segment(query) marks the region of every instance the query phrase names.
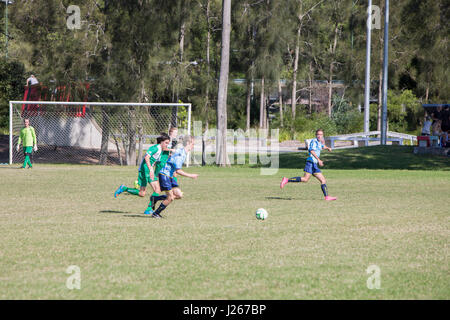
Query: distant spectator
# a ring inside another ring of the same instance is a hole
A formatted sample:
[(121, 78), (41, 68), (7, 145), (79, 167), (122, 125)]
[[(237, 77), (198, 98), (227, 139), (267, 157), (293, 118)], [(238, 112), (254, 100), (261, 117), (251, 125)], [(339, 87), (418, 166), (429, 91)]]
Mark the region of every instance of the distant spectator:
[(443, 132), (441, 136), (440, 141), (441, 147), (448, 148), (450, 148), (450, 142), (448, 136), (449, 133), (447, 132)]
[(432, 130), (433, 136), (440, 136), (441, 134), (441, 120), (434, 120), (432, 126)]
[(431, 130), (432, 122), (432, 118), (427, 114), (426, 113), (423, 126), (421, 135), (424, 136), (428, 136), (432, 133), (429, 131)]
[(32, 74), (27, 80), (27, 81), (26, 85), (29, 86), (35, 85), (39, 83), (39, 82), (36, 77)]
[[(433, 111), (431, 115), (433, 119), (433, 121), (441, 120), (441, 113), (442, 107), (440, 106), (436, 108), (437, 109)], [(434, 125), (434, 122), (433, 123)]]
[(450, 112), (449, 107), (447, 107), (441, 111), (440, 114), (441, 126), (441, 130), (444, 132), (448, 132), (450, 129)]

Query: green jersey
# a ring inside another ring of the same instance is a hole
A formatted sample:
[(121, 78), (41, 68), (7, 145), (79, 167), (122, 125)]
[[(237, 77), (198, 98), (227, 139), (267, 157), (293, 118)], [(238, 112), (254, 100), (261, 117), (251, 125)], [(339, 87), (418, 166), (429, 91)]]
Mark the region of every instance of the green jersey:
[(150, 157), (150, 165), (152, 166), (157, 162), (160, 160), (162, 149), (160, 144), (155, 144), (148, 148), (148, 149), (145, 155), (142, 160), (140, 167), (140, 172), (143, 168), (145, 170), (144, 166), (147, 167), (146, 161), (145, 160), (145, 156), (149, 155)]
[(28, 128), (26, 127), (23, 128), (20, 132), (18, 143), (19, 146), (22, 141), (23, 143), (23, 147), (32, 147), (36, 145), (37, 145), (35, 130), (33, 127), (29, 126)]
[[(165, 165), (169, 157), (170, 153), (170, 151), (166, 150), (168, 151), (162, 151), (162, 153), (159, 160), (156, 164), (156, 172), (159, 173), (159, 172)], [(177, 144), (177, 140), (172, 138), (168, 146), (169, 149), (174, 149)]]

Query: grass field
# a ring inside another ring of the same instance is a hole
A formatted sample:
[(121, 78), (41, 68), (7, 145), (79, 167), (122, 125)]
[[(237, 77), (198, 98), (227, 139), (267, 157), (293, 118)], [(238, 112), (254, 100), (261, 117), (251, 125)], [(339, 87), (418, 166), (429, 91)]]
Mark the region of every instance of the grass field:
[[(136, 167), (117, 167), (36, 164), (32, 170), (17, 170), (18, 165), (0, 167), (0, 299), (450, 299), (449, 244), (449, 218), (450, 164), (448, 158), (414, 156), (406, 146), (391, 149), (371, 147), (324, 154), (325, 166), (323, 171), (328, 180), (330, 194), (338, 197), (338, 201), (324, 202), (318, 181), (311, 181), (307, 184), (289, 184), (281, 191), (278, 185), (282, 176), (296, 176), (302, 173), (305, 154), (282, 155), (279, 173), (273, 176), (262, 176), (258, 168), (244, 167), (222, 168), (208, 167), (186, 169), (201, 175), (198, 180), (182, 178), (181, 183), (186, 197), (171, 205), (164, 213), (166, 219), (152, 219), (143, 215), (148, 199), (122, 194), (115, 200), (112, 193), (122, 182), (131, 185), (136, 178)], [(65, 270), (73, 264), (81, 269), (81, 289), (70, 290), (65, 286), (69, 275)], [(372, 264), (380, 268), (381, 289), (368, 289), (366, 269)], [(257, 221), (253, 212), (261, 206), (269, 211), (269, 219)]]

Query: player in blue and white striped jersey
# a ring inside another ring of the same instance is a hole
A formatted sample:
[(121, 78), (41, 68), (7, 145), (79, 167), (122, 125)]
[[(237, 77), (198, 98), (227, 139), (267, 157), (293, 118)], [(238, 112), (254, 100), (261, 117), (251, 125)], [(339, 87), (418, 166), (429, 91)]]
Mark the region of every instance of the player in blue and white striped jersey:
[[(159, 173), (159, 181), (161, 190), (166, 192), (167, 198), (162, 202), (157, 210), (153, 212), (152, 217), (161, 218), (160, 213), (174, 200), (181, 199), (183, 195), (177, 181), (174, 177), (175, 174), (195, 179), (199, 176), (196, 174), (190, 174), (183, 171), (182, 166), (186, 159), (188, 153), (194, 148), (194, 138), (191, 136), (186, 136), (183, 142), (184, 148), (177, 149), (168, 159), (164, 167)], [(159, 200), (156, 196), (154, 200), (159, 201)]]
[(316, 132), (316, 138), (311, 140), (308, 146), (309, 155), (306, 161), (304, 172), (305, 172), (303, 177), (294, 177), (289, 179), (283, 176), (280, 186), (281, 190), (288, 182), (308, 182), (311, 176), (312, 175), (319, 180), (321, 184), (321, 188), (325, 198), (325, 200), (330, 201), (335, 200), (338, 198), (329, 196), (325, 178), (322, 173), (319, 167), (324, 165), (322, 160), (320, 158), (320, 154), (322, 149), (326, 149), (331, 152), (333, 150), (326, 146), (324, 141), (323, 134), (324, 134), (322, 129), (318, 129)]

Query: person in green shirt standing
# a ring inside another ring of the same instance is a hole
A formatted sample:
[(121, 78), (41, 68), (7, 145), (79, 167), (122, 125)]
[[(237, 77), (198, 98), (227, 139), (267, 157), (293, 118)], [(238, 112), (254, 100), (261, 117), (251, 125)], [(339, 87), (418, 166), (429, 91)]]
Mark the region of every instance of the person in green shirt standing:
[(35, 130), (30, 124), (29, 119), (24, 119), (24, 123), (25, 127), (20, 131), (20, 133), (16, 149), (18, 153), (22, 142), (24, 155), (25, 157), (23, 165), (21, 168), (26, 168), (27, 164), (29, 168), (32, 168), (31, 158), (33, 150), (36, 152), (38, 150), (36, 137)]

